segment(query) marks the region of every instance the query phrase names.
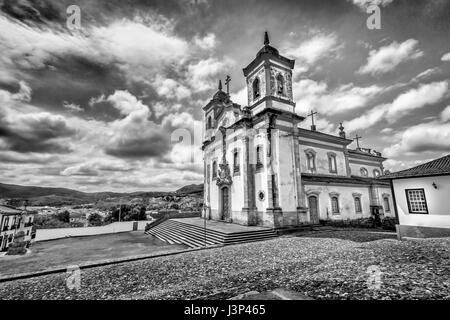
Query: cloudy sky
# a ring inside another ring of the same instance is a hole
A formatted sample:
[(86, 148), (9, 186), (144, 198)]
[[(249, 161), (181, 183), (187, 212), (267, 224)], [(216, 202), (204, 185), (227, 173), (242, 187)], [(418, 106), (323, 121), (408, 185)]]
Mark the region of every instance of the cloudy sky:
[[(300, 1), (157, 0), (153, 1), (113, 0), (0, 0), (0, 182), (27, 185), (67, 187), (85, 191), (173, 190), (183, 185), (202, 182), (202, 162), (193, 160), (191, 149), (198, 155), (201, 137), (191, 136), (192, 147), (171, 141), (173, 133), (191, 131), (201, 126), (202, 108), (215, 92), (218, 79), (230, 74), (232, 99), (246, 105), (242, 68), (250, 62), (262, 45), (264, 30), (269, 32), (272, 44), (285, 56), (296, 59), (294, 91), (297, 112), (302, 115), (312, 109), (318, 112), (318, 128), (336, 135), (339, 122), (343, 122), (348, 135), (362, 134), (361, 146), (375, 148), (390, 159), (384, 163), (388, 169), (397, 170), (450, 153), (450, 0), (373, 0), (381, 7), (381, 30), (369, 30), (366, 26), (368, 0)], [(67, 7), (74, 4), (81, 8), (81, 30), (67, 29)]]

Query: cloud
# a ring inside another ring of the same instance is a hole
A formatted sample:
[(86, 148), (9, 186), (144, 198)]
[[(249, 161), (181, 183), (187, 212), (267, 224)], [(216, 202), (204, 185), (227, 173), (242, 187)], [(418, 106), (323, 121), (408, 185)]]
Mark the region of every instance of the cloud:
[(421, 108), (427, 105), (435, 104), (445, 97), (448, 90), (448, 81), (443, 81), (441, 82), (435, 82), (428, 84), (421, 85), (416, 89), (412, 89), (407, 92), (400, 95), (395, 99), (389, 107), (386, 115), (390, 122), (394, 122), (399, 118), (409, 113), (413, 110)]
[(180, 100), (188, 98), (191, 96), (191, 91), (185, 86), (181, 84), (177, 81), (169, 78), (164, 78), (158, 75), (153, 83), (154, 87), (159, 96), (163, 97), (167, 99), (173, 99)]
[(395, 69), (399, 65), (409, 60), (417, 59), (423, 56), (423, 52), (416, 48), (418, 41), (414, 39), (409, 39), (401, 43), (394, 41), (389, 45), (381, 47), (377, 50), (370, 50), (366, 65), (362, 66), (357, 72), (361, 74), (370, 74), (374, 75), (379, 74), (386, 73)]
[(442, 62), (443, 61), (450, 61), (450, 52), (445, 54), (441, 57)]
[(346, 0), (351, 2), (355, 5), (359, 7), (364, 10), (371, 5), (376, 5), (385, 7), (386, 6), (393, 2), (393, 0)]
[(105, 159), (97, 159), (92, 161), (89, 161), (72, 166), (66, 168), (60, 172), (61, 175), (66, 176), (98, 176), (100, 173), (100, 171), (117, 172), (128, 172), (132, 170), (129, 165), (122, 161), (117, 161)]
[(440, 116), (442, 121), (445, 122), (450, 120), (450, 105), (448, 106), (442, 111)]
[(198, 92), (215, 88), (217, 86), (219, 75), (222, 75), (234, 65), (234, 61), (228, 58), (225, 58), (221, 60), (214, 58), (208, 58), (189, 64), (187, 70), (187, 78), (190, 85), (194, 90)]
[(441, 151), (448, 152), (450, 149), (450, 127), (449, 123), (433, 121), (433, 122), (426, 123), (413, 126), (405, 130), (401, 135), (400, 141), (384, 149), (383, 154), (389, 157), (396, 157), (402, 155), (416, 155), (420, 153)]
[(400, 118), (410, 113), (414, 110), (422, 108), (425, 106), (434, 104), (442, 100), (446, 96), (448, 89), (448, 81), (443, 81), (441, 82), (435, 82), (428, 84), (421, 85), (416, 89), (412, 89), (400, 95), (390, 103), (378, 105), (374, 107), (360, 116), (349, 121), (345, 121), (344, 124), (348, 131), (350, 132), (371, 127), (372, 126), (385, 118), (390, 123), (394, 123)]
[(72, 112), (81, 112), (84, 110), (79, 105), (72, 103), (70, 103), (66, 101), (63, 102), (63, 107), (67, 109)]
[(206, 50), (210, 50), (214, 48), (215, 48), (217, 41), (215, 34), (211, 33), (209, 33), (202, 38), (198, 37), (199, 36), (194, 37), (194, 42), (196, 45), (202, 49)]
[(351, 83), (340, 86), (332, 90), (328, 90), (328, 85), (324, 82), (319, 82), (309, 79), (303, 79), (293, 84), (294, 95), (294, 99), (296, 102), (296, 112), (300, 114), (304, 114), (312, 109), (320, 113), (333, 115), (364, 107), (372, 99), (382, 92), (383, 88), (376, 85), (365, 87), (358, 87)]
[(29, 101), (31, 97), (31, 89), (25, 82), (21, 82), (19, 91), (15, 94), (4, 90), (0, 90), (0, 105), (2, 105), (2, 109), (0, 109), (0, 148), (23, 153), (31, 152), (42, 153), (66, 153), (70, 151), (70, 147), (67, 143), (63, 143), (61, 139), (76, 135), (76, 130), (70, 126), (63, 116), (50, 113), (36, 111), (32, 112), (26, 109), (31, 109), (25, 103)]
[(146, 117), (150, 116), (150, 111), (148, 106), (144, 105), (140, 99), (139, 101), (136, 97), (126, 90), (117, 90), (105, 100), (111, 103), (115, 109), (116, 108), (121, 114), (126, 115), (135, 114), (137, 113)]
[(333, 56), (337, 56), (339, 51), (342, 47), (342, 45), (338, 43), (338, 37), (334, 34), (318, 34), (313, 37), (302, 43), (297, 47), (291, 47), (286, 49), (286, 55), (293, 58), (297, 60), (299, 65), (294, 71), (297, 73), (301, 73), (308, 70), (313, 65), (320, 60), (324, 58)]

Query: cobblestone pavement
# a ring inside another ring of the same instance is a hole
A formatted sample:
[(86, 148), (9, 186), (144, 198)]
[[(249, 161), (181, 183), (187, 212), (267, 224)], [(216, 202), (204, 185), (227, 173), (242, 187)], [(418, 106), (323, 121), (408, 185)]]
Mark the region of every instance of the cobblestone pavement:
[(55, 274), (0, 284), (0, 299), (227, 299), (246, 292), (255, 291), (262, 292), (282, 287), (315, 299), (450, 299), (450, 238), (398, 241), (389, 236), (385, 239), (372, 240), (373, 235), (365, 231), (348, 231), (344, 230), (299, 237), (295, 236), (280, 237), (272, 240), (198, 251), (170, 256), (81, 270), (81, 286), (78, 290), (67, 287), (67, 274)]

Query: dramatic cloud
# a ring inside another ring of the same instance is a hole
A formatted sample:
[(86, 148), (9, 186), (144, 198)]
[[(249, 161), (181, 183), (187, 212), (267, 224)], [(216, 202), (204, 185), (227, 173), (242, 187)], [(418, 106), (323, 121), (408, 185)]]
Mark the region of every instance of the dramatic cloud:
[(423, 56), (423, 52), (416, 48), (418, 44), (418, 41), (414, 39), (409, 39), (401, 43), (395, 41), (389, 45), (382, 47), (377, 50), (370, 50), (366, 65), (362, 66), (358, 71), (358, 73), (364, 74), (368, 73), (374, 75), (388, 72), (394, 70), (399, 65), (409, 60), (417, 59)]
[(201, 60), (188, 66), (188, 80), (192, 88), (193, 88), (197, 91), (211, 90), (217, 86), (219, 75), (223, 76), (227, 69), (230, 69), (234, 64), (233, 60), (227, 59), (221, 61), (215, 58), (209, 58), (207, 59)]
[(373, 98), (378, 94), (382, 92), (383, 88), (374, 85), (367, 87), (358, 87), (351, 84), (342, 85), (332, 90), (328, 90), (328, 85), (324, 82), (318, 82), (308, 79), (303, 79), (293, 84), (294, 98), (297, 104), (296, 111), (300, 114), (304, 114), (312, 109), (323, 114), (336, 114), (363, 107)]
[(401, 136), (401, 140), (391, 146), (386, 148), (383, 152), (387, 157), (396, 157), (403, 154), (409, 155), (427, 152), (440, 152), (444, 151), (448, 152), (450, 149), (450, 123), (438, 122), (435, 121), (414, 126), (405, 130)]
[(400, 118), (410, 113), (414, 110), (422, 108), (428, 105), (434, 104), (442, 100), (446, 96), (448, 89), (448, 81), (441, 81), (419, 86), (417, 89), (412, 89), (400, 95), (391, 103), (378, 105), (360, 116), (344, 123), (349, 132), (371, 127), (383, 119), (385, 119), (390, 123), (394, 123)]
[(286, 55), (297, 60), (298, 65), (295, 71), (296, 73), (300, 73), (307, 70), (316, 63), (320, 60), (327, 57), (335, 56), (342, 47), (342, 45), (338, 44), (338, 37), (334, 34), (318, 34), (304, 42), (303, 42), (297, 47), (292, 48), (287, 48)]
[(448, 81), (443, 81), (441, 82), (436, 82), (419, 86), (417, 89), (412, 89), (405, 93), (397, 97), (387, 109), (387, 116), (389, 121), (392, 122), (416, 109), (421, 108), (427, 105), (435, 104), (436, 103), (444, 98), (448, 90)]

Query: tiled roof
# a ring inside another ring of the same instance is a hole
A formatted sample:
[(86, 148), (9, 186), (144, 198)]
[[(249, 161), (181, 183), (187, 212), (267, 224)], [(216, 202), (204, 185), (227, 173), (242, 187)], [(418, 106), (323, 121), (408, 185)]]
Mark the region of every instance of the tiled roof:
[(440, 158), (420, 165), (415, 167), (400, 171), (388, 174), (380, 177), (379, 179), (390, 179), (410, 177), (415, 177), (428, 176), (439, 175), (450, 174), (450, 154)]
[(0, 213), (9, 214), (20, 214), (22, 211), (9, 206), (1, 205), (0, 206)]

